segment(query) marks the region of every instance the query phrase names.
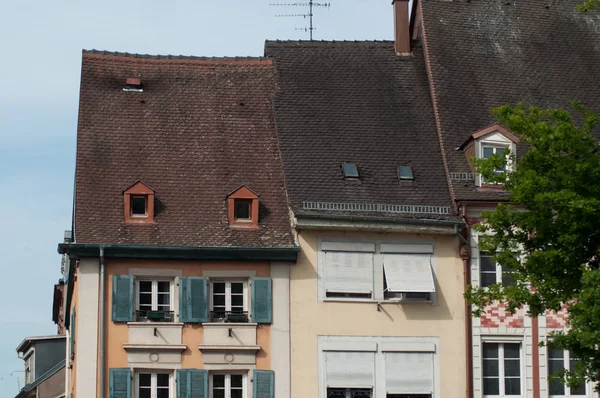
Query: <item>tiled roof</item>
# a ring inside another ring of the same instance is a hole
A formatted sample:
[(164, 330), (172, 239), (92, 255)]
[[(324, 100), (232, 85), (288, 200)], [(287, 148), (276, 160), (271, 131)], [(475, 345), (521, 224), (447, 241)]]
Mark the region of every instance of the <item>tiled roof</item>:
[[(444, 149), (450, 172), (470, 172), (464, 152), (455, 150), (474, 132), (496, 121), (489, 110), (502, 104), (520, 102), (541, 107), (568, 107), (571, 100), (578, 99), (596, 112), (600, 111), (600, 91), (597, 86), (600, 79), (600, 21), (595, 13), (578, 13), (574, 7), (579, 0), (552, 1), (542, 0), (475, 0), (469, 1), (419, 0), (423, 14), (424, 46), (429, 62), (435, 102), (438, 108)], [(506, 199), (508, 195), (497, 192), (477, 192), (473, 184), (461, 182), (452, 185), (458, 200), (491, 200)], [(517, 152), (522, 154), (525, 148), (518, 148)]]
[[(279, 90), (274, 102), (277, 131), (279, 136), (289, 201), (296, 214), (315, 213), (314, 209), (305, 210), (304, 202), (330, 203), (329, 209), (319, 211), (326, 214), (345, 214), (343, 211), (331, 210), (343, 204), (386, 204), (382, 208), (409, 208), (413, 205), (452, 207), (451, 200), (442, 162), (423, 54), (418, 48), (413, 57), (400, 57), (395, 54), (393, 43), (388, 41), (380, 42), (291, 42), (267, 41), (264, 54), (273, 59), (278, 75)], [(344, 179), (341, 167), (342, 162), (354, 162), (358, 167), (360, 176), (358, 180)], [(397, 171), (398, 165), (412, 165), (415, 181), (399, 181)], [(381, 216), (392, 218), (406, 218), (407, 214), (381, 212)], [(430, 218), (452, 218), (454, 213), (452, 209), (449, 215), (429, 214)], [(379, 216), (371, 211), (364, 216)], [(423, 214), (413, 215), (419, 218), (428, 218)]]
[[(285, 196), (283, 175), (272, 114), (272, 96), (276, 88), (274, 71), (271, 61), (259, 58), (204, 58), (173, 56), (153, 56), (84, 51), (82, 69), (77, 150), (75, 222), (76, 243), (97, 243), (218, 247), (291, 247), (293, 240)], [(260, 194), (259, 228), (255, 230), (232, 229), (227, 224), (226, 194), (243, 184)], [(155, 190), (155, 224), (125, 224), (123, 212), (123, 190), (139, 179)], [(143, 92), (124, 92), (123, 88), (127, 77), (140, 77), (144, 86)]]

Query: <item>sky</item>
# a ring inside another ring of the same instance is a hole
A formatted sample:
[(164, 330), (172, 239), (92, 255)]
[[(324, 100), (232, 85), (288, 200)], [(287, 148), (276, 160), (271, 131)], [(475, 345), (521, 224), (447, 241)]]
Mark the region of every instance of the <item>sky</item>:
[[(275, 7), (269, 3), (293, 3), (297, 0), (101, 0), (20, 0), (1, 2), (0, 7), (0, 240), (0, 280), (5, 281), (0, 296), (4, 327), (0, 335), (0, 397), (15, 397), (23, 379), (23, 363), (17, 356), (15, 349), (24, 337), (57, 333), (52, 318), (53, 285), (60, 279), (60, 257), (55, 249), (71, 223), (81, 57), (81, 49), (96, 49), (136, 53), (208, 56), (261, 56), (265, 39), (299, 40), (309, 38), (302, 30), (309, 22), (302, 18), (275, 18), (276, 13), (305, 13), (305, 7)], [(331, 3), (330, 9), (315, 8), (315, 39), (336, 40), (392, 39), (394, 33), (391, 0), (325, 0)]]

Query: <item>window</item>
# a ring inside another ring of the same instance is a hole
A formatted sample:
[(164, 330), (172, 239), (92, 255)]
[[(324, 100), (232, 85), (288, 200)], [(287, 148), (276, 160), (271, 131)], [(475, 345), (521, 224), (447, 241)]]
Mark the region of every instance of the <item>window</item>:
[(401, 180), (414, 180), (414, 176), (413, 171), (411, 166), (399, 166), (398, 169), (398, 178)]
[(521, 395), (521, 358), (521, 343), (497, 343), (487, 342), (483, 344), (483, 394), (486, 396), (508, 396)]
[[(561, 349), (548, 347), (548, 373), (550, 376), (564, 370), (573, 370), (579, 362), (577, 358), (572, 358), (569, 351)], [(549, 383), (549, 392), (550, 396), (558, 397), (559, 396), (586, 396), (586, 385), (584, 383), (576, 387), (570, 387), (558, 380), (551, 380)]]
[(373, 267), (374, 253), (328, 251), (324, 253), (325, 265), (325, 281), (326, 297), (333, 298), (364, 298), (371, 299), (373, 296)]
[(137, 373), (137, 384), (136, 388), (137, 394), (136, 398), (172, 398), (174, 394), (173, 382), (171, 373), (166, 373), (155, 372), (151, 373)]
[(171, 322), (174, 320), (173, 311), (173, 283), (169, 280), (137, 280), (137, 290), (138, 294), (136, 320), (140, 321)]
[(494, 262), (492, 253), (480, 252), (480, 287), (484, 288), (494, 284), (501, 283), (506, 287), (514, 282), (513, 271), (509, 268), (498, 263)]
[(345, 178), (359, 178), (359, 173), (356, 164), (352, 163), (349, 163), (345, 162), (347, 163), (342, 163), (342, 168), (343, 174)]
[(211, 284), (211, 292), (212, 296), (211, 305), (211, 321), (216, 322), (248, 322), (247, 291), (247, 281), (213, 281)]
[(210, 381), (211, 384), (210, 389), (210, 398), (243, 398), (246, 394), (246, 374), (211, 374)]
[(147, 196), (131, 196), (131, 217), (147, 217)]
[(384, 298), (408, 301), (431, 301), (431, 294), (435, 292), (435, 287), (431, 265), (431, 254), (411, 254), (383, 253), (384, 282)]
[(34, 356), (33, 351), (29, 351), (31, 352), (24, 358), (25, 364), (25, 385), (27, 385), (33, 382), (35, 377), (34, 374)]
[[(508, 146), (500, 145), (494, 145), (483, 143), (481, 150), (481, 157), (484, 159), (488, 159), (494, 154), (501, 158), (505, 156)], [(510, 169), (510, 163), (506, 163), (501, 169), (497, 169), (496, 172), (499, 173), (507, 171), (507, 169)], [(481, 177), (481, 183), (485, 183), (482, 175)]]
[(327, 388), (327, 398), (372, 398), (372, 389), (347, 388)]
[(235, 210), (234, 208), (235, 216), (235, 220), (241, 222), (247, 222), (251, 221), (251, 209), (252, 201), (247, 199), (235, 199), (234, 202)]

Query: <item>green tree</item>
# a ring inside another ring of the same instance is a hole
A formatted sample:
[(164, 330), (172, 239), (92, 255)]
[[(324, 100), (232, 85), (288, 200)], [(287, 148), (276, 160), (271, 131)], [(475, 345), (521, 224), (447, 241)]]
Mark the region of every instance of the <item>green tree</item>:
[(582, 11), (590, 11), (600, 7), (600, 0), (587, 0), (582, 3), (576, 6), (577, 10)]
[[(494, 285), (486, 289), (469, 287), (465, 295), (472, 305), (474, 315), (480, 316), (485, 306), (496, 300), (505, 301), (512, 312), (524, 305), (532, 317), (544, 314), (546, 310), (557, 311), (566, 306), (569, 316), (569, 330), (564, 333), (555, 333), (552, 338), (553, 346), (570, 350), (572, 356), (580, 359), (580, 366), (562, 375), (573, 386), (585, 380), (600, 382), (600, 146), (592, 134), (599, 117), (574, 101), (572, 110), (527, 108), (520, 104), (513, 106), (507, 105), (493, 110), (499, 121), (519, 138), (525, 148), (517, 161), (509, 151), (501, 158), (495, 155), (489, 159), (474, 159), (477, 169), (487, 181), (500, 184), (510, 193), (510, 201), (483, 215), (487, 222), (475, 227), (485, 235), (480, 242), (481, 250), (496, 253), (496, 261), (514, 271), (514, 282), (508, 286)], [(508, 162), (510, 171), (501, 171)]]

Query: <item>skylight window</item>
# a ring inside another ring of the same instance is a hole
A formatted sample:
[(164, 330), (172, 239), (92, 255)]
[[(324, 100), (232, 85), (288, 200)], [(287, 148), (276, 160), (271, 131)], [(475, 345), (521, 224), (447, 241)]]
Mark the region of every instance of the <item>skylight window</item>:
[(346, 163), (342, 163), (342, 165), (343, 173), (345, 178), (359, 178), (359, 175), (358, 170), (356, 164), (352, 163), (350, 163), (344, 162)]
[(411, 166), (398, 166), (398, 178), (401, 180), (414, 180), (414, 176), (413, 171)]

